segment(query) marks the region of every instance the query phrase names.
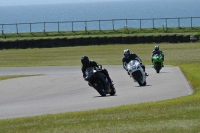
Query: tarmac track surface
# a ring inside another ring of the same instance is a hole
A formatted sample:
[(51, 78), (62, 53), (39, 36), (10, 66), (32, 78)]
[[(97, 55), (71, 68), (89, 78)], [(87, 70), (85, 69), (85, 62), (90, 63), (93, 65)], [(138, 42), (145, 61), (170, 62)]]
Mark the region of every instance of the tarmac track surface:
[(45, 74), (41, 76), (36, 76), (26, 77), (4, 80), (0, 81), (0, 119), (24, 117), (29, 116), (36, 116), (44, 114), (51, 114), (68, 112), (75, 111), (79, 111), (88, 110), (118, 106), (132, 104), (136, 104), (140, 103), (164, 100), (189, 95), (193, 93), (193, 91), (188, 82), (182, 73), (178, 66), (165, 66), (158, 75), (151, 66), (146, 66), (146, 70), (149, 75), (146, 86), (141, 87), (129, 77), (124, 69), (120, 66), (102, 66), (108, 70), (108, 71), (116, 89), (116, 96), (111, 96), (101, 97), (96, 90), (89, 86), (88, 86), (87, 82), (83, 80), (80, 66), (60, 66), (56, 67), (26, 67), (4, 68), (0, 68), (0, 76), (7, 75), (15, 75), (38, 74)]

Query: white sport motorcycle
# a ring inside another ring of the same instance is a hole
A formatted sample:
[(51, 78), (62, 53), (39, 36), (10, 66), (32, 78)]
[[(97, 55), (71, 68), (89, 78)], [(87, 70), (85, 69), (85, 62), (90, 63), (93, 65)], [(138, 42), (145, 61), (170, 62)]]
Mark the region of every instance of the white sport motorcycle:
[(137, 81), (140, 86), (145, 86), (146, 84), (146, 77), (145, 72), (140, 63), (138, 60), (131, 60), (127, 65), (127, 69), (130, 76), (131, 77), (133, 78), (136, 83)]

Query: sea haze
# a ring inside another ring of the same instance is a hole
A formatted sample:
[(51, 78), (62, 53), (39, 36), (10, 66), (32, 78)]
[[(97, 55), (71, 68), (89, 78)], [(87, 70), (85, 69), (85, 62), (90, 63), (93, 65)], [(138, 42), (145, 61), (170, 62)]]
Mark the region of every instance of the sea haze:
[[(58, 4), (38, 5), (9, 6), (0, 6), (0, 24), (8, 24), (23, 23), (46, 22), (71, 21), (78, 21), (99, 20), (122, 19), (139, 19), (162, 18), (167, 18), (190, 17), (200, 17), (199, 13), (200, 11), (199, 4), (200, 6), (200, 1), (198, 0), (154, 0), (125, 0), (123, 1), (97, 2), (73, 3)], [(4, 26), (5, 31), (10, 31), (14, 32), (15, 28), (11, 26)], [(190, 26), (190, 20), (184, 20), (180, 22), (184, 26)], [(128, 25), (130, 27), (139, 27), (138, 21), (135, 25), (134, 22), (129, 22)], [(156, 26), (161, 27), (166, 22), (163, 21), (154, 23)], [(194, 26), (198, 26), (200, 19), (196, 19), (192, 22)], [(83, 28), (85, 24), (80, 24), (82, 25), (77, 24), (75, 28), (78, 30)], [(177, 20), (172, 20), (169, 25), (177, 26)], [(122, 27), (127, 24), (125, 22), (117, 24), (117, 22), (116, 26), (118, 29), (118, 24)], [(153, 26), (150, 24), (143, 22), (143, 25), (146, 27)], [(96, 28), (98, 24), (95, 22), (90, 26)], [(21, 30), (26, 32), (26, 27), (20, 26)], [(109, 22), (108, 24), (105, 23), (104, 25), (112, 27), (112, 23)], [(42, 26), (38, 26), (39, 29), (43, 28)], [(70, 23), (65, 25), (71, 25)]]

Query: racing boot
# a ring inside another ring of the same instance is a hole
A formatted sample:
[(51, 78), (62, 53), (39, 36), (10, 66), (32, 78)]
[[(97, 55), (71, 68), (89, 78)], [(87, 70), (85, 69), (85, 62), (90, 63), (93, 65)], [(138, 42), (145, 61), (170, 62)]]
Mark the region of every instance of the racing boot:
[(152, 60), (152, 68), (154, 68), (153, 59)]
[(143, 71), (144, 69), (145, 75), (146, 77), (150, 75), (146, 73), (144, 65), (142, 65)]
[(145, 75), (146, 77), (150, 75), (145, 72)]
[[(162, 67), (164, 67), (163, 63), (162, 62)], [(164, 59), (163, 57), (163, 61), (164, 63)]]

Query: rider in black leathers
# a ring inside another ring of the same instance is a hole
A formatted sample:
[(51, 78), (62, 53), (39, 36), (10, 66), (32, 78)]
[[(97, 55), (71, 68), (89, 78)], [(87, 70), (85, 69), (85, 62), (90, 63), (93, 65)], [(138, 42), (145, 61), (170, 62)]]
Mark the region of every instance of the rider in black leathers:
[[(81, 67), (82, 71), (84, 80), (86, 76), (85, 72), (88, 67), (95, 67), (100, 68), (98, 67), (102, 65), (100, 65), (96, 62), (92, 60), (89, 60), (88, 56), (82, 56), (81, 61), (82, 65), (82, 69)], [(110, 77), (107, 70), (105, 69), (98, 69), (98, 71), (102, 73), (106, 76), (107, 76), (108, 80), (112, 86), (115, 85), (111, 82), (113, 82)], [(91, 86), (90, 83), (89, 85)]]
[[(151, 60), (153, 64), (153, 56), (156, 54), (161, 54), (162, 58), (163, 56), (163, 62), (164, 60), (164, 54), (159, 48), (159, 46), (155, 46), (153, 52), (152, 50)], [(163, 63), (162, 66), (164, 67)]]
[[(125, 49), (124, 52), (124, 56), (122, 60), (123, 66), (123, 68), (127, 71), (128, 71), (127, 68), (127, 64), (132, 60), (138, 60), (139, 61), (141, 65), (144, 70), (145, 71), (145, 67), (142, 63), (142, 61), (135, 53), (131, 53), (129, 49)], [(145, 72), (145, 75), (147, 76), (150, 75)]]

